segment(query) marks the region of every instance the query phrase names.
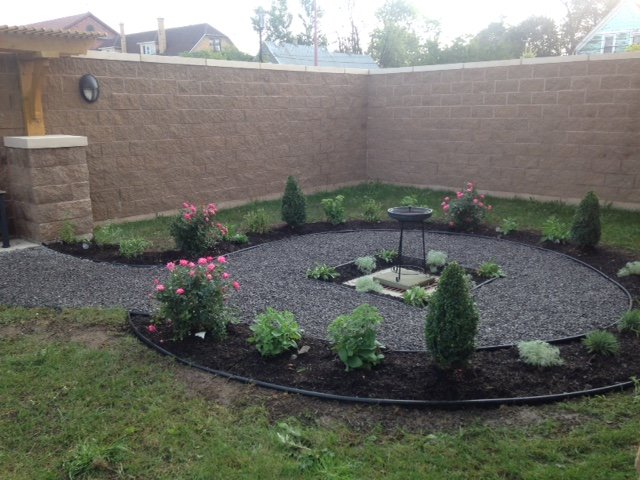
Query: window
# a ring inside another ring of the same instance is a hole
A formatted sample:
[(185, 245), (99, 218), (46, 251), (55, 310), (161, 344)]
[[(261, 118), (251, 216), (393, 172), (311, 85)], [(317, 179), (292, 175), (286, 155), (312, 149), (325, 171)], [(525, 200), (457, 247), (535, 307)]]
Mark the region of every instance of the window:
[(211, 40), (210, 41), (210, 47), (213, 51), (218, 52), (219, 52), (222, 50), (221, 45), (221, 39), (219, 38), (215, 38)]
[(144, 43), (140, 43), (140, 50), (141, 54), (151, 55), (155, 55), (156, 53), (156, 46), (155, 42), (148, 42)]
[(602, 53), (614, 53), (615, 51), (615, 35), (605, 35), (603, 41), (603, 46)]
[(89, 24), (90, 25), (87, 25), (85, 30), (87, 31), (85, 32), (91, 32), (95, 31), (95, 29), (93, 25)]

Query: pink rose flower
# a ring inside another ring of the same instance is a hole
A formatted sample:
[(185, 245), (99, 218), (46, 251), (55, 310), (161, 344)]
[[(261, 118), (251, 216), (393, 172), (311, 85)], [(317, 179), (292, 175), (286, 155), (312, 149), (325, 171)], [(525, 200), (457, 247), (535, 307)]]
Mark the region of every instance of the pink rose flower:
[(178, 288), (175, 293), (178, 295), (184, 295), (185, 291), (183, 288)]
[(444, 198), (444, 201), (447, 203), (451, 202), (450, 201), (450, 196), (449, 198), (448, 196)]
[(173, 272), (176, 266), (174, 262), (168, 262), (166, 265), (167, 270), (170, 270), (168, 271)]
[(218, 263), (223, 264), (227, 263), (227, 261), (225, 257), (223, 256), (219, 256), (217, 259)]
[(447, 204), (446, 203), (443, 207), (443, 211), (446, 213), (448, 213), (450, 209), (450, 206)]
[(188, 265), (188, 267), (192, 269), (195, 268), (195, 263), (191, 262), (189, 262)]
[(210, 283), (213, 280), (213, 276), (210, 274), (206, 274), (206, 278)]
[(215, 270), (216, 266), (215, 264), (211, 263), (207, 265), (207, 271), (209, 272), (213, 272)]
[(156, 287), (156, 291), (158, 292), (162, 292), (165, 291), (165, 286), (162, 284), (158, 284)]
[(459, 200), (463, 198), (464, 197), (464, 193), (462, 192), (457, 192), (456, 195), (457, 199)]
[(235, 290), (238, 291), (240, 290), (240, 286), (239, 282), (235, 281), (234, 281), (232, 285)]
[(197, 262), (198, 265), (206, 265), (208, 263), (206, 258), (199, 258)]
[(473, 201), (474, 204), (478, 204), (479, 202), (480, 201), (476, 198), (474, 198)]
[(192, 217), (192, 215), (188, 213), (187, 213), (185, 214), (184, 214), (183, 218), (185, 219), (183, 220), (190, 221)]
[(484, 207), (484, 203), (483, 202), (479, 202), (478, 205), (480, 207)]
[(188, 209), (189, 207), (189, 203), (187, 202), (183, 202), (182, 206), (184, 209)]
[(210, 256), (209, 256), (207, 257), (206, 258), (207, 262), (210, 263), (214, 261), (214, 258)]
[(226, 280), (227, 279), (230, 277), (230, 274), (226, 272), (225, 271), (222, 275), (222, 278)]
[(183, 259), (182, 259), (179, 261), (179, 265), (182, 267), (184, 267), (188, 266), (189, 262), (187, 260)]
[(147, 326), (147, 330), (148, 332), (154, 334), (152, 333), (157, 333), (157, 327), (153, 324), (151, 324)]
[(480, 194), (480, 198), (483, 199), (485, 198), (485, 195), (484, 194)]

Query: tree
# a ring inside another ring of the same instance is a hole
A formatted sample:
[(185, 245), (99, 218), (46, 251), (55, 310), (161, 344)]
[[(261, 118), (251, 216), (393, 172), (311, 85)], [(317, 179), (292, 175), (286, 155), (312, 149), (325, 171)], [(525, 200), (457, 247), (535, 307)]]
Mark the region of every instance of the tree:
[[(298, 45), (314, 45), (314, 23), (319, 30), (320, 20), (324, 14), (324, 12), (314, 4), (316, 0), (299, 0), (303, 9), (303, 13), (298, 16), (303, 25), (303, 32), (298, 34), (296, 38)], [(318, 30), (318, 46), (326, 46), (328, 43), (326, 36)]]
[(239, 50), (235, 47), (225, 47), (221, 52), (216, 52), (209, 50), (205, 50), (193, 52), (182, 52), (179, 56), (186, 57), (205, 58), (210, 59), (223, 60), (244, 61), (251, 62), (256, 61), (255, 57)]
[(557, 56), (562, 53), (561, 42), (557, 26), (553, 20), (549, 18), (541, 16), (531, 16), (516, 26), (510, 28), (508, 32), (511, 46), (515, 49), (513, 59), (521, 56), (525, 51), (529, 51), (540, 57)]
[(561, 0), (566, 9), (566, 15), (563, 23), (561, 26), (561, 33), (562, 45), (566, 53), (570, 54), (574, 54), (577, 46), (582, 40), (611, 10), (618, 2), (618, 0)]
[[(288, 11), (287, 0), (272, 0), (271, 6), (270, 10), (264, 13), (264, 40), (280, 43), (293, 43), (294, 38), (290, 28), (293, 17)], [(264, 11), (261, 6), (254, 10), (255, 16), (251, 18), (253, 28), (256, 32), (260, 32), (260, 18), (259, 11)]]
[(359, 32), (354, 20), (353, 10), (355, 5), (355, 0), (348, 0), (346, 5), (349, 18), (350, 31), (345, 37), (338, 36), (338, 52), (345, 53), (362, 54), (363, 52), (360, 42)]
[(293, 176), (289, 176), (287, 180), (281, 206), (281, 210), (282, 220), (284, 221), (290, 226), (297, 229), (306, 223), (306, 200), (296, 180)]

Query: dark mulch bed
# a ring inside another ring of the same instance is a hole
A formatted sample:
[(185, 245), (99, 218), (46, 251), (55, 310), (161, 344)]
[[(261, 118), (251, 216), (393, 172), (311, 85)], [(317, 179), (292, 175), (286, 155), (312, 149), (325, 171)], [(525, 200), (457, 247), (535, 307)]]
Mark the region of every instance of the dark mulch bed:
[(640, 356), (639, 339), (635, 335), (618, 334), (621, 348), (619, 356), (613, 357), (591, 356), (580, 342), (559, 345), (565, 365), (543, 369), (529, 366), (520, 361), (515, 347), (492, 351), (480, 350), (474, 354), (469, 369), (445, 374), (437, 368), (426, 353), (385, 351), (384, 362), (370, 370), (358, 370), (347, 372), (327, 342), (316, 338), (304, 338), (299, 345), (311, 347), (306, 354), (285, 353), (265, 360), (247, 340), (251, 333), (246, 324), (229, 325), (229, 334), (224, 340), (202, 339), (193, 336), (181, 341), (172, 341), (170, 328), (159, 325), (157, 333), (151, 334), (145, 330), (151, 319), (146, 316), (133, 316), (132, 321), (138, 331), (150, 340), (177, 356), (212, 369), (225, 371), (256, 380), (302, 389), (353, 397), (445, 401), (539, 396), (586, 390), (629, 381), (629, 377), (640, 374)]

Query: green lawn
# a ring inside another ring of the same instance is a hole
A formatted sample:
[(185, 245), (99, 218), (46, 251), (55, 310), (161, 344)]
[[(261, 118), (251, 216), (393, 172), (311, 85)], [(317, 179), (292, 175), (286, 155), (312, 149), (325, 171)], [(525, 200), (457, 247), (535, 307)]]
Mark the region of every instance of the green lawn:
[[(1, 307), (0, 324), (3, 333), (0, 352), (0, 479), (48, 479), (69, 478), (69, 472), (86, 473), (75, 478), (196, 479), (277, 479), (281, 478), (342, 479), (624, 479), (634, 478), (633, 467), (636, 446), (640, 440), (640, 397), (628, 392), (550, 406), (513, 408), (486, 413), (462, 427), (408, 429), (401, 426), (385, 428), (373, 423), (353, 428), (345, 420), (315, 421), (328, 406), (323, 402), (306, 402), (306, 411), (279, 421), (270, 420), (270, 393), (259, 396), (262, 400), (239, 399), (225, 405), (193, 392), (181, 379), (186, 369), (154, 353), (121, 330), (125, 312), (89, 310), (59, 312)], [(107, 332), (111, 340), (102, 346), (92, 346), (86, 339), (97, 331)], [(71, 334), (54, 334), (64, 327), (83, 335), (79, 341)], [(414, 410), (408, 416), (422, 417), (433, 412)], [(442, 411), (439, 415), (455, 418), (456, 413)], [(230, 386), (243, 393), (248, 387)], [(382, 407), (364, 407), (378, 413)], [(32, 330), (33, 321), (41, 327)], [(15, 333), (24, 327), (26, 334)], [(285, 396), (291, 403), (298, 400)]]
[[(365, 183), (357, 186), (311, 195), (307, 198), (307, 214), (309, 222), (325, 220), (323, 211), (320, 203), (322, 199), (340, 194), (345, 196), (346, 215), (350, 219), (363, 219), (363, 204), (367, 196), (376, 200), (385, 208), (399, 205), (402, 197), (415, 194), (420, 204), (434, 208), (434, 220), (442, 220), (443, 216), (440, 207), (445, 192), (375, 183)], [(545, 220), (552, 215), (556, 215), (561, 221), (570, 224), (576, 207), (557, 202), (543, 202), (531, 200), (497, 198), (489, 196), (486, 201), (495, 208), (487, 220), (493, 225), (499, 225), (503, 218), (513, 218), (517, 223), (519, 229), (540, 231)], [(640, 251), (640, 212), (625, 211), (605, 206), (602, 210), (602, 244)], [(169, 233), (170, 217), (159, 217), (155, 219), (135, 222), (120, 225), (123, 237), (139, 236), (151, 241), (156, 249), (170, 249), (175, 247)], [(256, 208), (264, 208), (272, 224), (281, 223), (280, 212), (280, 200), (253, 203), (240, 207), (220, 210), (217, 217), (220, 222), (243, 229), (244, 225), (243, 217), (249, 211)]]

